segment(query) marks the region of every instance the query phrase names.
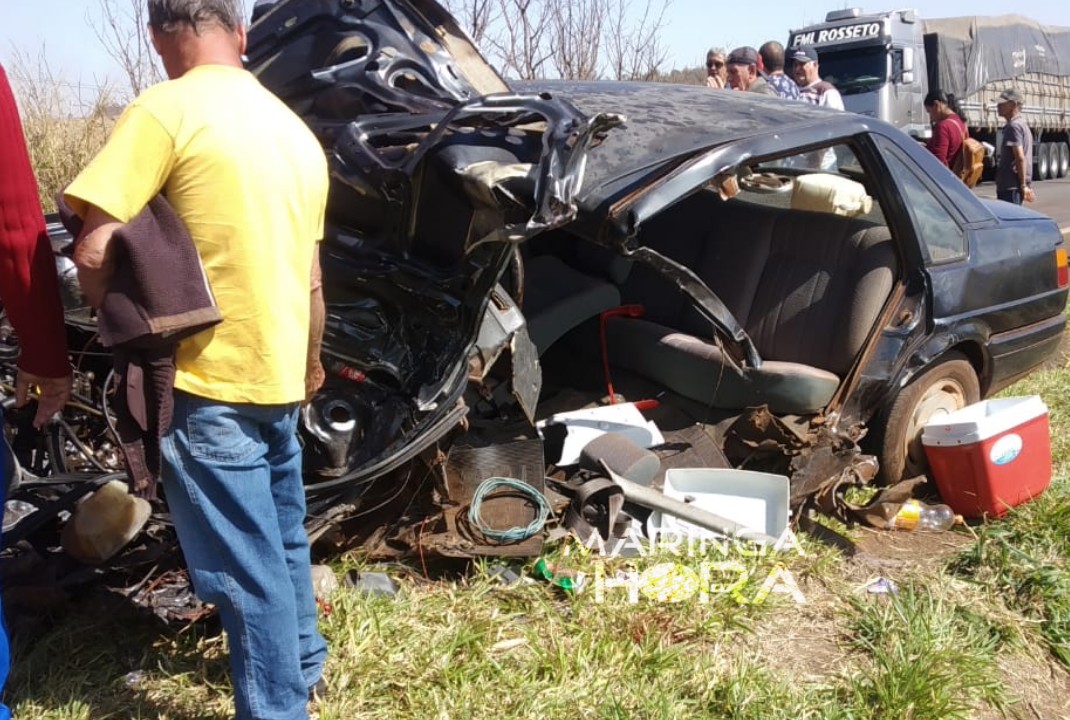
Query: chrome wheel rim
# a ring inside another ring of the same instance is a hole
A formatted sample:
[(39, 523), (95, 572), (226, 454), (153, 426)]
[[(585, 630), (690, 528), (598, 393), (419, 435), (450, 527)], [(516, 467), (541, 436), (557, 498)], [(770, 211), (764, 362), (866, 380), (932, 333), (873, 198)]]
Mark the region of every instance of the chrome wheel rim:
[(924, 472), (927, 464), (921, 437), (924, 426), (938, 417), (945, 416), (967, 405), (966, 391), (962, 384), (953, 379), (945, 378), (930, 385), (919, 399), (911, 416), (904, 439), (905, 477), (913, 477)]

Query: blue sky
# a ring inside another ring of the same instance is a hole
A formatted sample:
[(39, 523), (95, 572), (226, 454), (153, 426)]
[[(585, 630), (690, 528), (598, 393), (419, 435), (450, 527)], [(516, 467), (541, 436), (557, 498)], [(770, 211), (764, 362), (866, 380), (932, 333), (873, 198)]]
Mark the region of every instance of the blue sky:
[[(0, 0), (0, 61), (9, 66), (16, 49), (33, 59), (42, 52), (55, 76), (67, 83), (93, 86), (109, 81), (121, 87), (123, 82), (114, 61), (107, 55), (87, 21), (88, 17), (99, 17), (99, 0)], [(770, 38), (786, 41), (789, 30), (822, 20), (827, 10), (852, 6), (842, 1), (800, 0), (793, 2), (732, 2), (716, 3), (709, 0), (670, 0), (663, 39), (670, 52), (666, 69), (700, 65), (707, 47), (715, 46), (759, 45)], [(1070, 26), (1070, 4), (1063, 0), (1024, 0), (1014, 3), (1002, 0), (920, 0), (912, 4), (922, 17), (943, 17), (963, 15), (996, 15), (1013, 11), (1047, 24)], [(911, 5), (890, 0), (886, 3), (862, 5), (866, 10), (884, 10)], [(633, 7), (640, 6), (643, 0), (631, 0)]]

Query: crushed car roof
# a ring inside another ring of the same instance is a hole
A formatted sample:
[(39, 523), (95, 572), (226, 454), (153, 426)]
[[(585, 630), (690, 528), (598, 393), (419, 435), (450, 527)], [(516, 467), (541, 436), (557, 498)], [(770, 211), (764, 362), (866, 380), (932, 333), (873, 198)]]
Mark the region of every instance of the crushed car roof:
[(742, 92), (718, 91), (695, 85), (632, 82), (520, 81), (510, 83), (517, 92), (544, 92), (566, 99), (587, 115), (603, 112), (621, 113), (626, 117), (626, 127), (608, 134), (601, 146), (589, 155), (581, 204), (589, 207), (598, 204), (622, 190), (622, 179), (627, 187), (667, 166), (703, 150), (744, 137), (772, 132), (777, 126), (804, 125), (825, 121), (841, 112), (808, 104)]

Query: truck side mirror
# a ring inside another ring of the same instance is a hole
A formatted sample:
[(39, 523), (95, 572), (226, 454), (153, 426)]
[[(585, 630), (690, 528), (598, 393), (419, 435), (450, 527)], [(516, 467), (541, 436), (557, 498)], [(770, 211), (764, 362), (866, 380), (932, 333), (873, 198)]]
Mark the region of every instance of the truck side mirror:
[[(903, 50), (902, 68), (904, 77), (904, 82), (913, 82), (913, 77), (912, 76), (915, 69), (915, 49), (911, 47), (905, 47)], [(907, 77), (908, 72), (911, 76), (911, 80), (907, 80)]]

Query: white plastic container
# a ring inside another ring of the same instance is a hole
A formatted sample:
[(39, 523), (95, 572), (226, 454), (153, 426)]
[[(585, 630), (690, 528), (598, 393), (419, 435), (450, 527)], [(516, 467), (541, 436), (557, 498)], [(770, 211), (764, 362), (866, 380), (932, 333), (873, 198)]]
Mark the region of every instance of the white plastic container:
[[(666, 471), (663, 491), (666, 496), (679, 500), (738, 523), (751, 530), (778, 538), (787, 527), (789, 515), (789, 482), (786, 476), (761, 472), (733, 469), (689, 468), (685, 469), (670, 469)], [(693, 539), (715, 539), (723, 537), (712, 531), (696, 527), (669, 515), (654, 512), (650, 521), (651, 530), (673, 533)]]

